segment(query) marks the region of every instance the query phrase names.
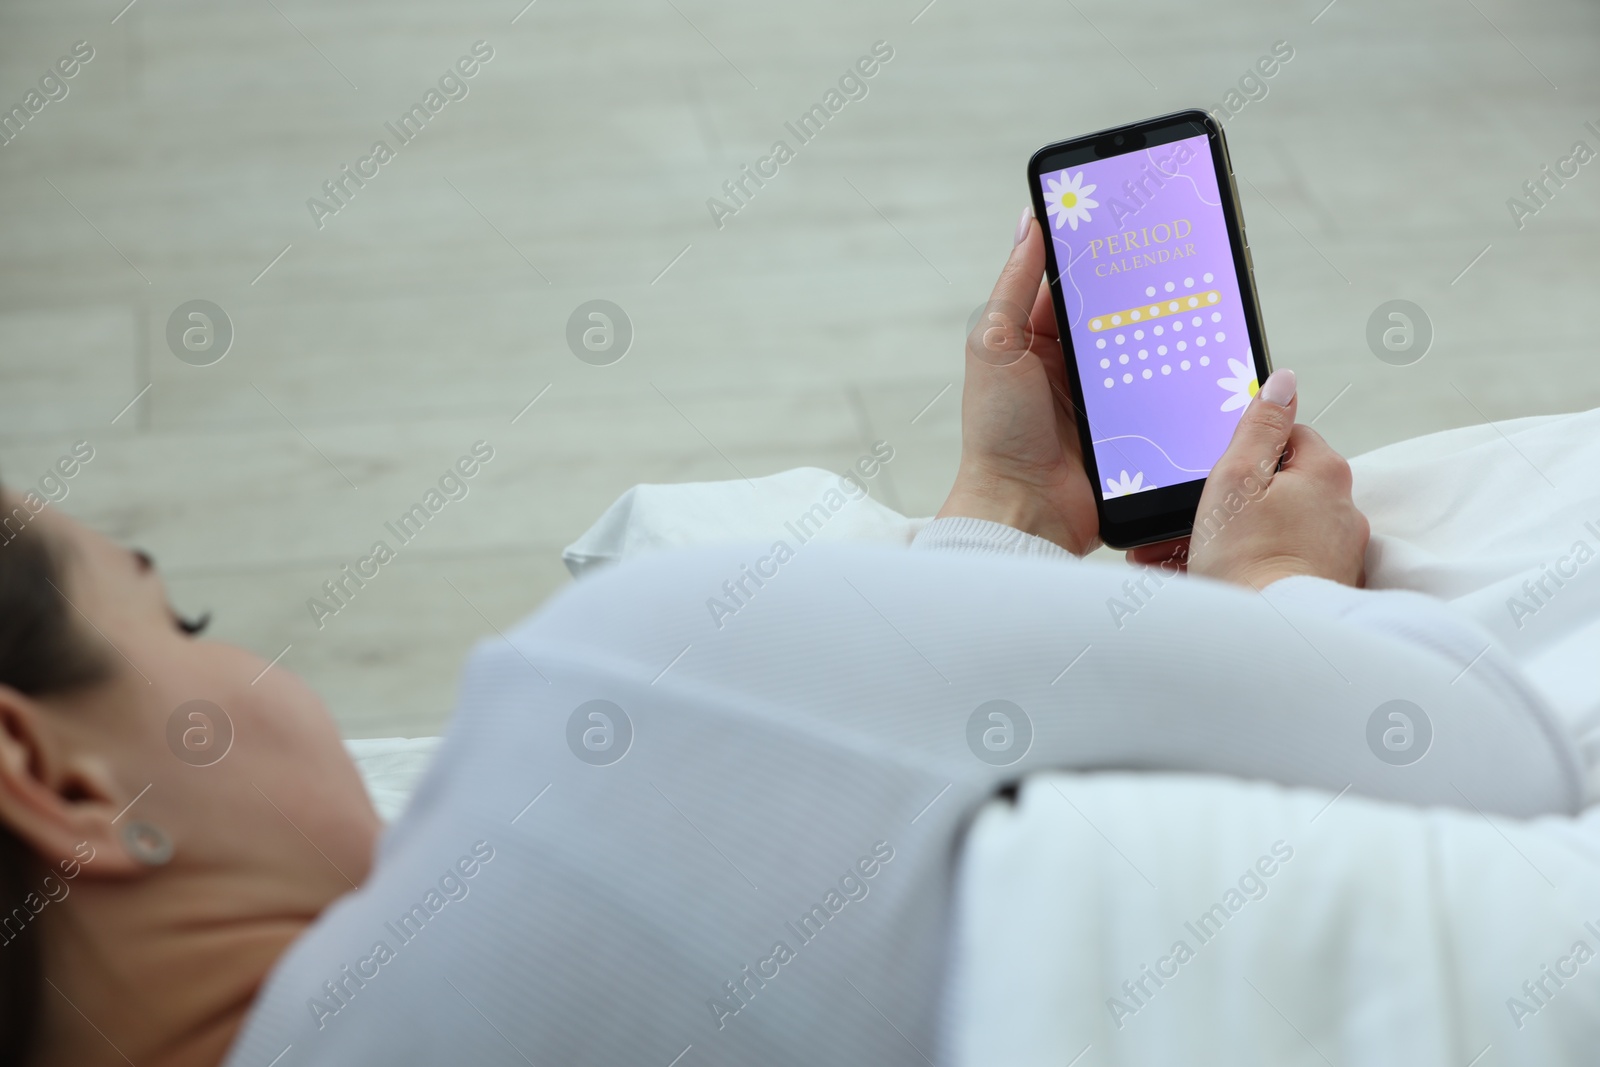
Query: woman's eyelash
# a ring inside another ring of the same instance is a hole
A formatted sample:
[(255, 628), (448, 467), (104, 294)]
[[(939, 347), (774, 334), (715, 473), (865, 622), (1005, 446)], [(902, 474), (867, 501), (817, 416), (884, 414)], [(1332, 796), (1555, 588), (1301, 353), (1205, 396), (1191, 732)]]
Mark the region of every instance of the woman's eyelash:
[(196, 636), (202, 633), (208, 626), (212, 617), (210, 612), (206, 612), (193, 619), (174, 613), (176, 623), (179, 629), (187, 635)]

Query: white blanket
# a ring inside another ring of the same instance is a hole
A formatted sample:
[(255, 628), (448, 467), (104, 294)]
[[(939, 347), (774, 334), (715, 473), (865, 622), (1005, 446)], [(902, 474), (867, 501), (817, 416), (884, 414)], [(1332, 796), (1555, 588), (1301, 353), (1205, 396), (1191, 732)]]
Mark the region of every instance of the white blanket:
[[(1178, 775), (1039, 775), (1026, 782), (1016, 806), (998, 800), (986, 808), (969, 835), (962, 864), (947, 1047), (958, 1064), (1339, 1064), (1465, 1067), (1600, 1062), (1600, 807), (1576, 819), (1491, 820), (1468, 813), (1418, 810), (1255, 783)], [(1397, 444), (1354, 459), (1356, 501), (1373, 521), (1369, 585), (1429, 592), (1455, 605), (1505, 645), (1581, 741), (1595, 797), (1600, 734), (1600, 411), (1459, 429)], [(773, 536), (838, 484), (836, 474), (806, 468), (747, 482), (635, 487), (564, 554), (573, 573), (653, 550)], [(384, 814), (391, 817), (432, 749), (423, 741), (350, 743)], [(847, 503), (829, 518), (824, 536), (908, 544), (921, 523), (862, 498)]]
[(1037, 775), (1025, 784), (1016, 807), (997, 801), (983, 810), (966, 843), (958, 892), (958, 931), (947, 1037), (951, 1064), (1041, 1067), (1186, 1064), (1195, 1067), (1479, 1067), (1600, 1064), (1600, 812), (1521, 823), (1454, 811), (1409, 809), (1366, 800), (1222, 779), (1120, 775)]

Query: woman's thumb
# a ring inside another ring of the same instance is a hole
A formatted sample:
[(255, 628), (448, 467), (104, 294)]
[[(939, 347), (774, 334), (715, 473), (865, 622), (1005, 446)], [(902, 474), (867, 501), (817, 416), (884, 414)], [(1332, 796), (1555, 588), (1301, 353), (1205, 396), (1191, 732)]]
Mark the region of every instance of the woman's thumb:
[(1045, 251), (1042, 231), (1035, 221), (1031, 207), (1025, 207), (1022, 212), (1014, 239), (1014, 247), (992, 293), (992, 299), (1007, 301), (1030, 310), (1038, 293), (1040, 279), (1044, 272)]
[(1031, 311), (1038, 297), (1045, 264), (1045, 248), (1042, 234), (1030, 208), (1024, 208), (1016, 233), (1014, 247), (978, 320), (969, 336), (969, 352), (984, 362), (1005, 367), (1015, 362), (1030, 349), (1032, 340)]
[(1242, 415), (1223, 459), (1217, 466), (1225, 465), (1242, 477), (1253, 470), (1262, 480), (1270, 480), (1283, 453), (1294, 425), (1297, 408), (1297, 382), (1293, 370), (1281, 369), (1272, 373)]

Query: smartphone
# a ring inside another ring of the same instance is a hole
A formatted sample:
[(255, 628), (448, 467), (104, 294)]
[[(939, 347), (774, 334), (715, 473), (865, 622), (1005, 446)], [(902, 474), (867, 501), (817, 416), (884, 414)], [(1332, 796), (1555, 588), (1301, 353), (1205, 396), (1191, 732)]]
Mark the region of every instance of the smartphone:
[(1238, 419), (1271, 370), (1248, 244), (1223, 130), (1209, 113), (1195, 108), (1044, 146), (1032, 156), (1027, 170), (1033, 208), (1046, 238), (1047, 269), (1088, 476), (1095, 487), (1101, 539), (1112, 548), (1127, 548), (1189, 535), (1206, 477), (1229, 443)]

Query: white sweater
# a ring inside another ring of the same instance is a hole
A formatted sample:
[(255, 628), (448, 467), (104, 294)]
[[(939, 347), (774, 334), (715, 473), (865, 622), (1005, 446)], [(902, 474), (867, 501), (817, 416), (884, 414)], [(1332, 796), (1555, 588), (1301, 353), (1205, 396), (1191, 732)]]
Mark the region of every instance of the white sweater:
[[(995, 791), (1040, 768), (1192, 770), (1518, 815), (1576, 810), (1582, 778), (1573, 745), (1478, 628), (1421, 594), (1358, 591), (1311, 578), (1284, 579), (1260, 594), (1196, 578), (1158, 578), (1122, 567), (1074, 560), (1054, 546), (995, 524), (959, 519), (932, 522), (911, 551), (815, 543), (778, 558), (760, 544), (657, 555), (578, 582), (506, 635), (480, 644), (470, 659), (449, 734), (407, 812), (388, 830), (367, 884), (334, 904), (280, 959), (227, 1063), (231, 1067), (379, 1064), (695, 1065), (918, 1064), (938, 1060), (938, 1006), (947, 964), (951, 878), (967, 819)], [(707, 598), (725, 598), (725, 581), (739, 591), (732, 617), (708, 618)], [(1391, 700), (1409, 701), (1406, 721), (1374, 714)]]

